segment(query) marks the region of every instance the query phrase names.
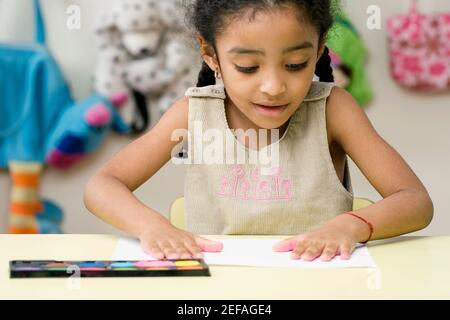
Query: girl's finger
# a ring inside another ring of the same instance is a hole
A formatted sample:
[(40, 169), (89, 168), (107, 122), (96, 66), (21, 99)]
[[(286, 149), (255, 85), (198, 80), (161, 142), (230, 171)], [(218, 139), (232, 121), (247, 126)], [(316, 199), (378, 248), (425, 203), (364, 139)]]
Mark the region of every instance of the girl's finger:
[(285, 252), (294, 250), (294, 249), (299, 241), (301, 240), (296, 237), (292, 237), (281, 241), (277, 243), (273, 246), (273, 250), (276, 252)]
[(319, 245), (315, 244), (317, 245), (312, 245), (308, 246), (304, 252), (301, 256), (301, 259), (307, 261), (311, 261), (315, 259), (321, 255), (323, 249), (323, 245)]
[(193, 239), (188, 237), (184, 240), (184, 244), (187, 249), (191, 254), (193, 258), (201, 259), (203, 256), (202, 252), (200, 248), (197, 244)]
[(223, 250), (223, 243), (216, 241), (210, 240), (199, 236), (195, 236), (195, 241), (203, 252), (219, 252)]
[(172, 246), (178, 255), (181, 259), (188, 259), (192, 258), (191, 254), (188, 250), (183, 242), (176, 240), (171, 240), (170, 242)]
[(301, 242), (299, 242), (294, 249), (291, 254), (291, 259), (298, 260), (305, 251), (307, 249), (307, 245)]
[(173, 247), (171, 243), (165, 240), (165, 241), (160, 242), (159, 245), (164, 254), (167, 259), (178, 259), (179, 257), (176, 250)]
[(342, 244), (340, 247), (340, 258), (344, 260), (346, 260), (350, 259), (352, 252), (354, 251), (355, 245), (353, 245), (346, 243), (348, 244)]
[(145, 242), (144, 241), (141, 245), (145, 253), (146, 253), (156, 259), (162, 259), (164, 258), (164, 254), (158, 245), (154, 242), (149, 242), (151, 243)]
[(335, 244), (328, 244), (323, 250), (321, 255), (320, 258), (323, 261), (329, 261), (335, 257), (337, 253), (338, 246)]

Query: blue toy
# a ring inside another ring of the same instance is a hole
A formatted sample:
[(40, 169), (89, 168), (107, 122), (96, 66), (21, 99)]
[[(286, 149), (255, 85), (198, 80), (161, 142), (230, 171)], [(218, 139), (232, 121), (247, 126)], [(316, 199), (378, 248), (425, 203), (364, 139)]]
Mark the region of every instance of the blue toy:
[(60, 70), (45, 45), (45, 30), (40, 9), (39, 0), (34, 0), (36, 20), (36, 43), (28, 44), (0, 44), (0, 121), (0, 168), (8, 168), (12, 182), (9, 233), (61, 233), (62, 211), (56, 204), (48, 200), (41, 200), (38, 195), (39, 181), (43, 166), (47, 164), (60, 168), (66, 168), (75, 164), (96, 150), (104, 140), (111, 128), (120, 133), (130, 133), (130, 129), (121, 118), (117, 109), (128, 99), (127, 94), (118, 94), (109, 100), (96, 94), (80, 102), (75, 102), (70, 95), (70, 91)]
[(116, 109), (123, 105), (127, 99), (127, 95), (119, 95), (115, 97), (110, 101), (98, 95), (94, 95), (81, 102), (78, 103), (71, 107), (61, 116), (55, 129), (47, 141), (46, 154), (46, 163), (59, 168), (66, 168), (76, 163), (97, 149), (104, 139), (111, 126), (116, 132), (123, 133), (129, 133), (131, 128), (124, 122)]

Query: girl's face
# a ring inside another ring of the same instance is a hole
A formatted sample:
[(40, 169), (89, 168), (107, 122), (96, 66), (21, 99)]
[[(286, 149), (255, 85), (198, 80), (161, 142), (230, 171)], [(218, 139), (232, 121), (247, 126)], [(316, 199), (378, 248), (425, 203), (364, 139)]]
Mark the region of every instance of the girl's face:
[[(279, 128), (288, 121), (293, 114), (300, 106), (308, 92), (313, 78), (316, 64), (321, 54), (319, 47), (319, 35), (315, 28), (308, 23), (301, 24), (298, 17), (297, 11), (290, 8), (281, 8), (258, 12), (253, 19), (249, 20), (248, 16), (230, 21), (225, 30), (217, 36), (216, 41), (217, 56), (220, 63), (220, 72), (224, 82), (228, 98), (227, 102), (238, 109), (240, 113), (258, 127), (269, 129)], [(204, 59), (211, 65), (215, 61), (217, 67), (217, 60), (211, 59)]]

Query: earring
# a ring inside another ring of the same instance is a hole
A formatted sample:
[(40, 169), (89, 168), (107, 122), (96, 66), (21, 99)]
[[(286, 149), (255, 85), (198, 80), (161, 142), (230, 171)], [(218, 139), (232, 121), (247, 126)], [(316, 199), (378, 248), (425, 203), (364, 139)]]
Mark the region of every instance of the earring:
[(221, 80), (222, 76), (221, 78), (221, 75), (219, 71), (219, 68), (217, 68), (214, 73), (215, 74), (215, 78), (219, 80)]

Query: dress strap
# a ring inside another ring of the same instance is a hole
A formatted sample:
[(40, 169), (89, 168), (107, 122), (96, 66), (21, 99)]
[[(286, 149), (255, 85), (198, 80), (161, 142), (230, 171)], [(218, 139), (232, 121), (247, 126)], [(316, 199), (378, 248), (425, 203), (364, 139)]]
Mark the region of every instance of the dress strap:
[(322, 82), (313, 81), (311, 85), (310, 89), (307, 95), (304, 100), (305, 101), (315, 101), (320, 100), (326, 98), (330, 95), (332, 88), (336, 86), (336, 84), (334, 83)]
[(223, 101), (226, 97), (225, 91), (223, 85), (210, 85), (212, 86), (200, 87), (192, 87), (187, 90), (185, 94), (185, 96), (195, 98), (210, 98), (223, 99)]

